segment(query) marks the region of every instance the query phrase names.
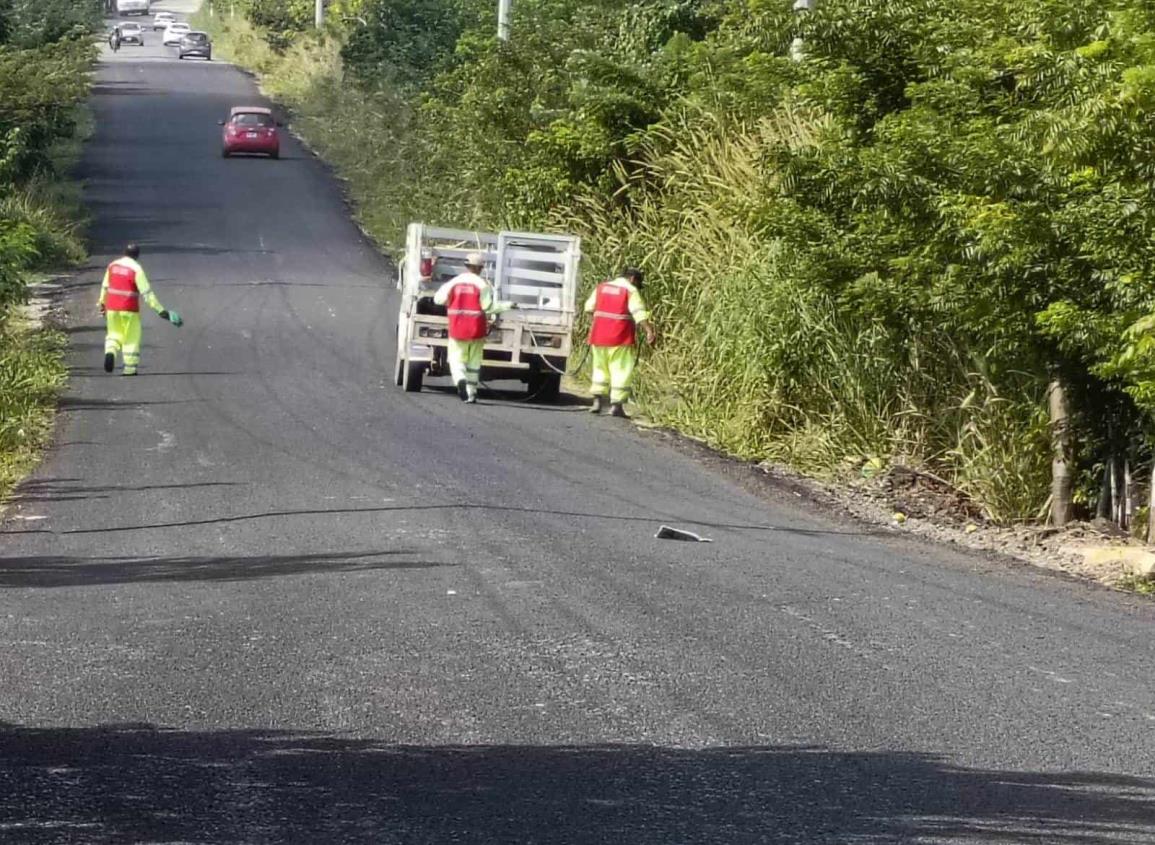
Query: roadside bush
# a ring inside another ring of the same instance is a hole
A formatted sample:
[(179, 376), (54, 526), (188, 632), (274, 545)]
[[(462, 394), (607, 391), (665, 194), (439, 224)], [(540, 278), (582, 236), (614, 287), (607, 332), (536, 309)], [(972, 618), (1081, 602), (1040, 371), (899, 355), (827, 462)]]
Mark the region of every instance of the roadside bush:
[(5, 318), (9, 306), (24, 299), (27, 273), (34, 268), (75, 261), (83, 255), (75, 221), (78, 202), (60, 195), (62, 147), (77, 136), (80, 109), (88, 90), (88, 75), (95, 53), (86, 27), (99, 18), (98, 3), (66, 3), (55, 0), (35, 4), (21, 0), (4, 0), (0, 7), (0, 136), (0, 323)]
[(95, 0), (0, 0), (0, 44), (7, 44), (20, 49), (34, 49), (50, 44), (82, 38), (98, 26), (101, 20), (101, 3)]
[(0, 326), (0, 497), (32, 467), (51, 432), (52, 417), (51, 410), (58, 392), (64, 385), (66, 373), (62, 360), (67, 341), (61, 332), (28, 325), (14, 325), (10, 323)]
[(355, 25), (350, 28), (341, 48), (341, 56), (344, 66), (360, 85), (372, 87), (380, 86), (384, 81), (403, 86), (414, 86), (425, 82), (440, 68), (448, 64), (467, 22), (476, 17), (463, 4), (444, 0), (372, 0), (359, 5)]
[(0, 0), (0, 498), (31, 466), (50, 433), (54, 397), (64, 381), (63, 335), (26, 319), (16, 307), (28, 299), (28, 285), (39, 272), (72, 264), (83, 258), (78, 187), (68, 183), (68, 171), (78, 156), (91, 68), (95, 55), (91, 29), (100, 21), (100, 4), (89, 0)]

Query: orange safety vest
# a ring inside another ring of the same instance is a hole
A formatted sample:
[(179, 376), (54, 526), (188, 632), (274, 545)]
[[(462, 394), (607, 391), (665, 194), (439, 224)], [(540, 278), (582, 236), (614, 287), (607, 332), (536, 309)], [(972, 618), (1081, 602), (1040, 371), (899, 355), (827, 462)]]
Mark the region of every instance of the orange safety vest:
[(139, 312), (139, 302), (140, 296), (136, 281), (136, 272), (133, 268), (114, 261), (108, 268), (109, 280), (106, 296), (105, 306), (108, 311), (116, 311)]
[(629, 307), (630, 290), (607, 282), (597, 286), (593, 319), (588, 340), (590, 345), (611, 347), (634, 345), (636, 336), (635, 322)]
[(488, 323), (485, 312), (481, 304), (481, 290), (477, 285), (467, 281), (462, 281), (454, 285), (450, 292), (447, 307), (447, 313), (449, 321), (449, 337), (458, 340), (478, 340), (486, 337), (488, 333)]

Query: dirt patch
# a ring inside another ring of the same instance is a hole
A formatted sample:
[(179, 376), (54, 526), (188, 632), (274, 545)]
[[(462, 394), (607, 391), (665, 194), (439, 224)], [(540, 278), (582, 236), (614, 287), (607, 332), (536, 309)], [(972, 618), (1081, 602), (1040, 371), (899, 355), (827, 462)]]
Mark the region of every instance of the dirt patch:
[(801, 500), (883, 530), (916, 536), (930, 541), (1006, 557), (1041, 568), (1089, 580), (1111, 587), (1128, 589), (1135, 585), (1127, 566), (1115, 555), (1100, 553), (1105, 549), (1134, 550), (1149, 548), (1110, 521), (1074, 522), (1061, 529), (1043, 525), (994, 525), (985, 520), (980, 506), (944, 479), (917, 468), (895, 466), (872, 477), (839, 484), (807, 478), (786, 467), (770, 463), (757, 464), (731, 458), (698, 441), (641, 423), (639, 428), (699, 460), (757, 494), (776, 498)]
[[(966, 548), (1005, 555), (1041, 568), (1070, 574), (1112, 587), (1119, 587), (1130, 583), (1127, 567), (1115, 557), (1093, 553), (1104, 548), (1143, 548), (1144, 544), (1110, 521), (1075, 522), (1061, 528), (1037, 524), (995, 525), (985, 520), (982, 508), (965, 494), (941, 478), (917, 469), (898, 466), (874, 478), (844, 485), (836, 485), (807, 480), (801, 482), (816, 487), (822, 497), (843, 508), (855, 518), (877, 525), (888, 525), (899, 531)], [(781, 474), (782, 468), (762, 466), (768, 474)]]
[(966, 494), (939, 477), (927, 472), (903, 466), (895, 466), (879, 477), (874, 490), (869, 490), (876, 497), (886, 501), (893, 515), (901, 514), (900, 519), (925, 519), (948, 525), (977, 525), (983, 518), (983, 509)]

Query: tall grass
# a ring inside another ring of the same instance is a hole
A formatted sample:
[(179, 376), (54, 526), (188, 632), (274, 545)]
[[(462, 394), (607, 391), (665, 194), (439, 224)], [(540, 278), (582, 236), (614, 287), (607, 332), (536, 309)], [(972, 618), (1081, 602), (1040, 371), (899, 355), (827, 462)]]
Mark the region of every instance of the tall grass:
[(21, 477), (31, 468), (50, 437), (52, 425), (52, 410), (56, 395), (65, 382), (66, 374), (63, 362), (66, 340), (62, 332), (37, 326), (14, 316), (0, 324), (0, 500)]
[(86, 254), (84, 243), (84, 222), (79, 213), (79, 185), (66, 183), (47, 175), (39, 175), (0, 198), (0, 218), (16, 225), (27, 225), (33, 232), (33, 245), (36, 266), (68, 266), (83, 260)]
[(1041, 506), (1049, 470), (1043, 386), (1020, 374), (1003, 376), (1007, 399), (976, 356), (933, 327), (914, 327), (898, 338), (891, 327), (854, 317), (802, 271), (788, 246), (758, 230), (754, 212), (772, 191), (775, 175), (764, 166), (769, 149), (804, 146), (824, 127), (820, 116), (784, 109), (758, 122), (734, 122), (715, 114), (683, 114), (643, 141), (633, 170), (621, 173), (622, 190), (613, 198), (590, 194), (554, 212), (553, 223), (584, 235), (598, 276), (631, 262), (645, 264), (653, 281), (647, 291), (662, 326), (662, 341), (643, 358), (637, 396), (653, 419), (743, 457), (787, 463), (807, 473), (829, 477), (854, 472), (867, 461), (900, 462), (933, 468), (982, 505), (992, 520), (1009, 521), (1032, 518)]
[[(64, 361), (66, 338), (60, 331), (32, 320), (16, 304), (0, 309), (0, 501), (32, 467), (51, 436), (55, 398), (67, 379)], [(75, 266), (86, 257), (80, 185), (67, 177), (79, 158), (84, 139), (91, 129), (91, 116), (86, 108), (77, 108), (72, 136), (57, 139), (47, 152), (48, 165), (0, 195), (0, 224), (30, 232), (31, 251), (16, 269), (18, 282), (23, 286), (39, 272)], [(15, 299), (17, 303), (26, 297), (25, 291)]]

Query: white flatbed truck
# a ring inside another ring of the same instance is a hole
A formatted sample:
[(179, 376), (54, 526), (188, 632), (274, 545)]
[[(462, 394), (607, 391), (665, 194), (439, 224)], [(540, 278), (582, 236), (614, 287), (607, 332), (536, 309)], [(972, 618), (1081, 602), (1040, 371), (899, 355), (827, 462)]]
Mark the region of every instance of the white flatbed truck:
[(408, 392), (420, 392), (425, 376), (447, 376), (448, 319), (444, 307), (433, 303), (433, 295), (443, 283), (464, 271), (464, 260), (471, 251), (485, 254), (484, 276), (494, 288), (496, 301), (514, 303), (517, 309), (505, 311), (493, 321), (484, 348), (482, 380), (517, 379), (527, 384), (530, 396), (546, 402), (557, 398), (571, 350), (580, 257), (580, 238), (568, 235), (515, 232), (488, 233), (436, 227), (414, 222), (408, 226), (405, 252), (398, 266), (397, 288), (402, 293), (397, 326), (395, 384)]
[(116, 11), (119, 16), (138, 15), (148, 15), (150, 12), (150, 0), (116, 0)]

